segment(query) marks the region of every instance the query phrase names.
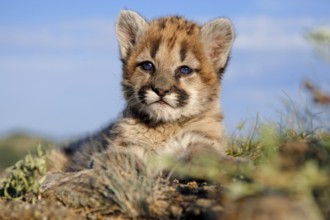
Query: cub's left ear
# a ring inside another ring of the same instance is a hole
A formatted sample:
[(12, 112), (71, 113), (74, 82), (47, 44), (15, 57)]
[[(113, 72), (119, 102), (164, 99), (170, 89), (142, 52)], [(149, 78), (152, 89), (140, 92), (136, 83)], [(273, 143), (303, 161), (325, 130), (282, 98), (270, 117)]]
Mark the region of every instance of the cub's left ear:
[(116, 27), (117, 37), (119, 42), (121, 58), (126, 59), (130, 51), (135, 47), (143, 33), (148, 26), (148, 22), (142, 16), (135, 12), (130, 10), (122, 10), (118, 18), (116, 23)]
[(219, 71), (225, 67), (229, 56), (234, 39), (234, 32), (233, 27), (231, 23), (228, 19), (223, 18), (219, 18), (211, 21), (202, 26), (201, 33), (201, 37), (203, 42), (205, 46), (206, 52), (208, 57), (211, 61), (216, 70)]

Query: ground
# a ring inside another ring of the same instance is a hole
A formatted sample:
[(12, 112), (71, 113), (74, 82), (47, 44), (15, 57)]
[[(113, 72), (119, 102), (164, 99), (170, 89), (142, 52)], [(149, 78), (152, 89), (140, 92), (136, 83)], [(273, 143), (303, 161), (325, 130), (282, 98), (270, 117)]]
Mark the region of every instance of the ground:
[[(212, 155), (202, 155), (191, 164), (176, 161), (171, 158), (164, 158), (163, 163), (169, 167), (170, 174), (154, 172), (147, 167), (137, 167), (133, 156), (111, 155), (106, 155), (96, 163), (94, 169), (68, 173), (49, 171), (48, 167), (48, 150), (39, 149), (34, 156), (28, 155), (9, 169), (3, 178), (0, 187), (0, 219), (59, 219), (194, 219), (245, 220), (280, 219), (330, 219), (330, 209), (328, 205), (330, 201), (330, 135), (327, 131), (311, 132), (300, 132), (287, 128), (279, 128), (273, 125), (263, 125), (256, 129), (249, 135), (231, 137), (231, 148), (228, 152), (231, 158), (216, 158)], [(127, 160), (120, 166), (114, 165), (119, 161)]]
[[(313, 94), (315, 102), (325, 106), (325, 116), (321, 117), (307, 108), (287, 106), (287, 111), (279, 122), (256, 122), (251, 127), (242, 122), (229, 138), (228, 156), (222, 157), (202, 153), (188, 161), (179, 161), (168, 157), (150, 161), (145, 167), (133, 155), (120, 153), (102, 154), (95, 159), (93, 168), (75, 172), (60, 172), (54, 165), (54, 161), (61, 163), (56, 156), (56, 148), (50, 148), (51, 142), (20, 134), (0, 140), (1, 161), (0, 168), (11, 165), (6, 171), (0, 170), (0, 219), (149, 219), (206, 219), (229, 220), (288, 220), (292, 219), (307, 220), (315, 220), (330, 219), (330, 144), (329, 103), (318, 101)], [(164, 170), (160, 172), (154, 169), (154, 163), (161, 163)], [(23, 156), (27, 152), (26, 147), (33, 152)]]

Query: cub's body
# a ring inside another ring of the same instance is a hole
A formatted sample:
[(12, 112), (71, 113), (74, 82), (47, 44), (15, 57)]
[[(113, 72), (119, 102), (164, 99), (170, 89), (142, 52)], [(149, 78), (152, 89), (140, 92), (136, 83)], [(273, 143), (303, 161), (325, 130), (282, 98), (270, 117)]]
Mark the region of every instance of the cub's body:
[(221, 77), (226, 66), (234, 36), (233, 30), (229, 21), (225, 19), (216, 19), (200, 26), (181, 17), (170, 17), (162, 18), (149, 22), (133, 11), (122, 11), (117, 23), (117, 31), (123, 68), (123, 76), (122, 83), (124, 95), (127, 102), (122, 115), (117, 121), (94, 136), (72, 144), (65, 150), (70, 158), (67, 170), (78, 170), (88, 167), (94, 154), (101, 152), (127, 152), (135, 154), (144, 161), (151, 155), (172, 155), (180, 159), (186, 159), (202, 150), (211, 150), (223, 155), (226, 148), (226, 141), (222, 122), (223, 118), (219, 101)]

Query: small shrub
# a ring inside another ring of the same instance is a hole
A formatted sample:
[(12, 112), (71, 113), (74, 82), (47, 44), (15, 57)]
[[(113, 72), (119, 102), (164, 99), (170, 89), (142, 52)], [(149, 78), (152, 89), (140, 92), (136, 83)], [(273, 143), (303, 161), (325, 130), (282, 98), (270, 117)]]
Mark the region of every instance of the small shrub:
[(14, 165), (6, 169), (6, 177), (0, 185), (0, 196), (9, 199), (25, 196), (24, 195), (29, 192), (33, 193), (37, 193), (39, 189), (40, 185), (42, 181), (41, 177), (45, 175), (46, 171), (46, 152), (39, 147), (36, 155), (34, 158), (31, 154), (26, 155), (24, 159), (19, 161)]

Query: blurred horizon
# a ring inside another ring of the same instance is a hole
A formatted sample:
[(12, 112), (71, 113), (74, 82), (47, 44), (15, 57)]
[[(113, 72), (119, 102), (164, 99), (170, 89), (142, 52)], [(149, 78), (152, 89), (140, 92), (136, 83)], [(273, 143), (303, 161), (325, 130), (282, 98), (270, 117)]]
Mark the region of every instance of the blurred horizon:
[(232, 20), (237, 34), (230, 61), (222, 83), (221, 101), (228, 133), (232, 132), (241, 120), (252, 120), (258, 114), (267, 120), (279, 118), (277, 110), (282, 109), (281, 98), (288, 97), (295, 101), (307, 101), (302, 88), (302, 81), (308, 79), (322, 86), (330, 84), (329, 66), (318, 57), (313, 47), (305, 38), (308, 31), (324, 26), (330, 27), (330, 2), (326, 0), (315, 1), (309, 0), (302, 1), (296, 0), (289, 1), (251, 0), (248, 4), (241, 0), (233, 2), (207, 0), (203, 2), (194, 0), (187, 2), (148, 0), (141, 2), (130, 0), (120, 2), (76, 0), (68, 1), (14, 0), (12, 1), (0, 1), (0, 137), (14, 132), (29, 133), (59, 140), (77, 137), (96, 132), (119, 115), (124, 106), (120, 85), (121, 75), (121, 66), (114, 25), (116, 18), (122, 9), (134, 10), (149, 19), (170, 15), (181, 15), (191, 20), (202, 23), (217, 17), (227, 17)]

